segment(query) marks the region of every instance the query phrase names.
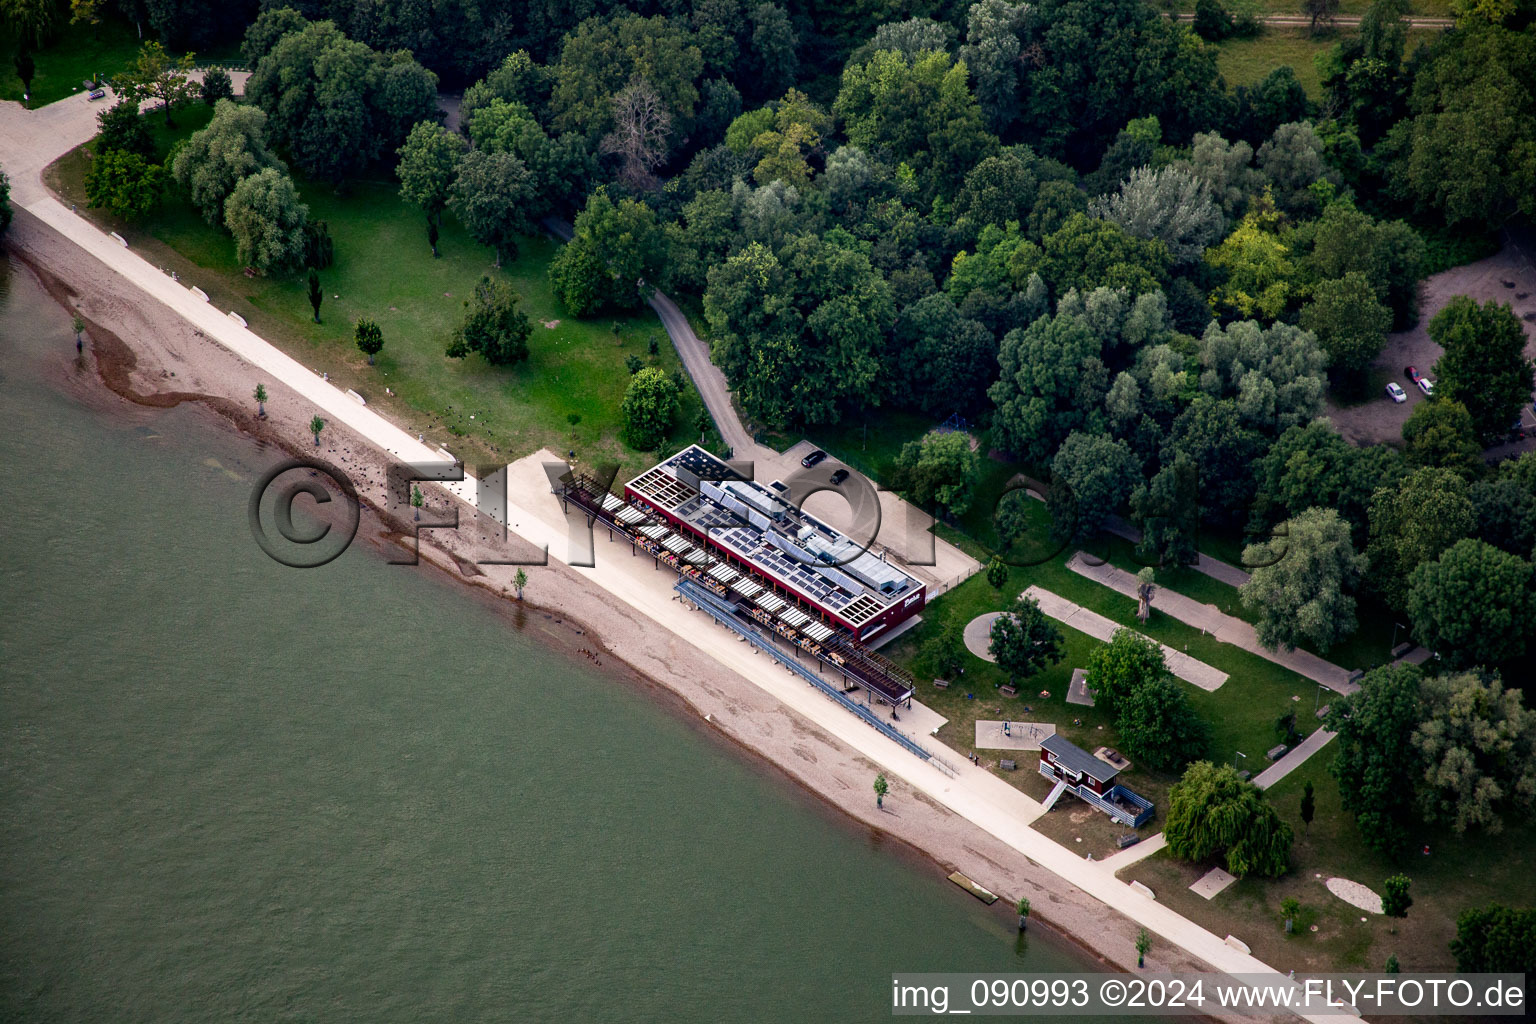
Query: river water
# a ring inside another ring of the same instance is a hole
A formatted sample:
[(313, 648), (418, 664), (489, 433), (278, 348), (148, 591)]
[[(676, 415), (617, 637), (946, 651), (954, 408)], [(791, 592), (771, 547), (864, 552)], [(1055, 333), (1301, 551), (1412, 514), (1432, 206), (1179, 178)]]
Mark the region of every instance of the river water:
[(76, 360), (67, 316), (27, 274), (0, 257), (0, 456), (9, 515), (0, 552), (0, 1020), (89, 1022), (872, 1021), (889, 1019), (890, 974), (897, 970), (1085, 970), (1080, 953), (1037, 931), (1018, 941), (1004, 912), (984, 906), (683, 721), (637, 688), (542, 645), (497, 610), (425, 570), (391, 565), (361, 544), (321, 570), (289, 570), (269, 560), (250, 538), (245, 509), (254, 479), (279, 458), (188, 406), (164, 412), (122, 408)]

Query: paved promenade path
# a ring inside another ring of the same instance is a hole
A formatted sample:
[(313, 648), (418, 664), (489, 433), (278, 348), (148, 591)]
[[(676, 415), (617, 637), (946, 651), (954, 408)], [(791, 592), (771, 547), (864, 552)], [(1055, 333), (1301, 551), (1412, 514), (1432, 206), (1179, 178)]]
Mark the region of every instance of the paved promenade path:
[[(1108, 643), (1116, 631), (1124, 627), (1118, 623), (1037, 586), (1031, 585), (1023, 593), (1036, 600), (1045, 614), (1076, 630)], [(1174, 675), (1212, 693), (1228, 680), (1228, 674), (1167, 645), (1159, 644), (1169, 669)], [(978, 616), (965, 626), (964, 641), (968, 650), (983, 660), (996, 663), (989, 650), (991, 625), (1004, 613), (994, 612)]]
[[(1225, 642), (1241, 648), (1297, 673), (1341, 694), (1353, 693), (1360, 688), (1350, 681), (1348, 671), (1304, 650), (1270, 651), (1259, 643), (1254, 628), (1245, 621), (1221, 612), (1214, 606), (1198, 602), (1160, 586), (1152, 601), (1152, 606)], [(1100, 562), (1083, 552), (1077, 552), (1067, 564), (1074, 571), (1121, 593), (1134, 600), (1138, 599), (1139, 582), (1134, 575), (1110, 564)]]
[[(1132, 889), (1102, 863), (1091, 863), (1027, 826), (1040, 812), (1040, 805), (1012, 785), (982, 769), (962, 763), (955, 778), (902, 749), (787, 671), (780, 670), (720, 629), (709, 629), (698, 614), (671, 600), (664, 573), (652, 571), (641, 558), (596, 558), (594, 567), (570, 567), (685, 642), (692, 643), (847, 746), (906, 781), (912, 787), (1011, 846), (1030, 859), (1136, 923), (1227, 974), (1264, 975), (1279, 983), (1284, 976), (1258, 959), (1228, 946), (1222, 938)], [(392, 422), (347, 397), (345, 393), (206, 302), (48, 195), (37, 176), (48, 163), (93, 135), (97, 109), (81, 95), (40, 111), (25, 111), (16, 103), (0, 102), (0, 150), (18, 204), (101, 263), (101, 273), (120, 275), (126, 292), (136, 289), (180, 315), (214, 342), (289, 387), (328, 418), (381, 449), (405, 460), (427, 462), (441, 456)], [(509, 467), (509, 492), (519, 499), (508, 504), (509, 527), (527, 542), (547, 548), (552, 560), (567, 562), (578, 523), (564, 519), (544, 480), (542, 463), (556, 458), (540, 451)], [(471, 507), (477, 502), (475, 480), (440, 485)], [(1337, 1024), (1348, 1017), (1308, 1016), (1317, 1024)]]
[[(1239, 587), (1248, 582), (1251, 575), (1242, 569), (1203, 553), (1197, 552), (1195, 562), (1188, 567), (1234, 587)], [(1111, 515), (1106, 520), (1104, 529), (1133, 543), (1140, 544), (1142, 534), (1139, 529), (1118, 515)]]

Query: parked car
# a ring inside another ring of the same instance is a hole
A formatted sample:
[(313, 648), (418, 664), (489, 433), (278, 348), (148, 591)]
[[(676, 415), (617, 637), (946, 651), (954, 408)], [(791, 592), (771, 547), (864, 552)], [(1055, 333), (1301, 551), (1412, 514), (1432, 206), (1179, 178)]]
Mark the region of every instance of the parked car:
[(1412, 384), (1416, 384), (1423, 378), (1415, 366), (1409, 365), (1405, 367), (1405, 374)]
[(827, 453), (817, 448), (802, 459), (802, 466), (806, 468), (813, 467), (822, 461), (827, 458)]
[(1433, 397), (1434, 393), (1434, 382), (1421, 376), (1416, 382), (1420, 390), (1428, 397)]
[(1385, 391), (1388, 397), (1395, 403), (1401, 404), (1406, 401), (1406, 394), (1399, 384), (1395, 382), (1391, 382), (1386, 385)]
[(849, 475), (849, 471), (845, 468), (839, 468), (831, 474), (830, 481), (833, 485), (838, 485), (845, 481)]

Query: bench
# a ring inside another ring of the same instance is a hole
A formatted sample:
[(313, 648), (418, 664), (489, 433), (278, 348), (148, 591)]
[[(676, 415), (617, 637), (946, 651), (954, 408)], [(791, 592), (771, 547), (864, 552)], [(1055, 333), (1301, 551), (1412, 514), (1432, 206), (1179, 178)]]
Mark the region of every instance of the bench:
[(1348, 677), (1348, 682), (1352, 684), (1357, 683), (1363, 678), (1365, 671), (1357, 669), (1351, 672)]
[(948, 689), (950, 682), (945, 679), (939, 679), (937, 678), (932, 681), (935, 688), (942, 690)]
[(1269, 750), (1266, 754), (1266, 759), (1273, 762), (1285, 754), (1288, 748), (1284, 743)]
[(104, 89), (97, 88), (92, 90), (88, 94), (88, 98), (93, 101), (103, 99), (106, 94)]
[(1012, 771), (1017, 769), (1016, 761), (1007, 759), (999, 761), (1000, 767), (1004, 770)]
[(1330, 705), (1323, 705), (1316, 710), (1316, 717), (1320, 720), (1325, 718), (1330, 708)]
[(1138, 834), (1126, 834), (1119, 837), (1116, 842), (1118, 848), (1123, 850), (1140, 842), (1141, 838)]
[(1244, 781), (1250, 780), (1251, 775), (1251, 771), (1245, 769), (1238, 772), (1239, 778)]
[(1017, 688), (1011, 685), (1004, 685), (1000, 687), (1000, 692), (1002, 695), (1011, 697), (1017, 695)]

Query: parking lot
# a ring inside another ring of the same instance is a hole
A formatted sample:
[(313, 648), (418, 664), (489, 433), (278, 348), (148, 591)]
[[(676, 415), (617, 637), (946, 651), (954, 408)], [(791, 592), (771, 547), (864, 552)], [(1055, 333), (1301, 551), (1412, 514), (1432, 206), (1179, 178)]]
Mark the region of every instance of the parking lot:
[[(1527, 339), (1526, 355), (1536, 360), (1536, 261), (1536, 232), (1507, 233), (1505, 246), (1494, 256), (1435, 275), (1424, 282), (1419, 322), (1413, 329), (1389, 335), (1388, 342), (1375, 364), (1371, 394), (1358, 404), (1342, 406), (1329, 399), (1326, 413), (1343, 436), (1357, 444), (1400, 443), (1403, 424), (1426, 396), (1404, 375), (1404, 368), (1411, 364), (1423, 375), (1433, 378), (1432, 368), (1443, 351), (1428, 336), (1429, 321), (1455, 295), (1467, 295), (1482, 303), (1490, 300), (1509, 304), (1521, 320)], [(1500, 458), (1526, 450), (1536, 450), (1536, 415), (1527, 402), (1520, 413), (1529, 436), (1516, 443), (1499, 445), (1488, 451), (1489, 458)], [(1387, 381), (1394, 381), (1406, 391), (1407, 401), (1395, 404), (1383, 391)]]

